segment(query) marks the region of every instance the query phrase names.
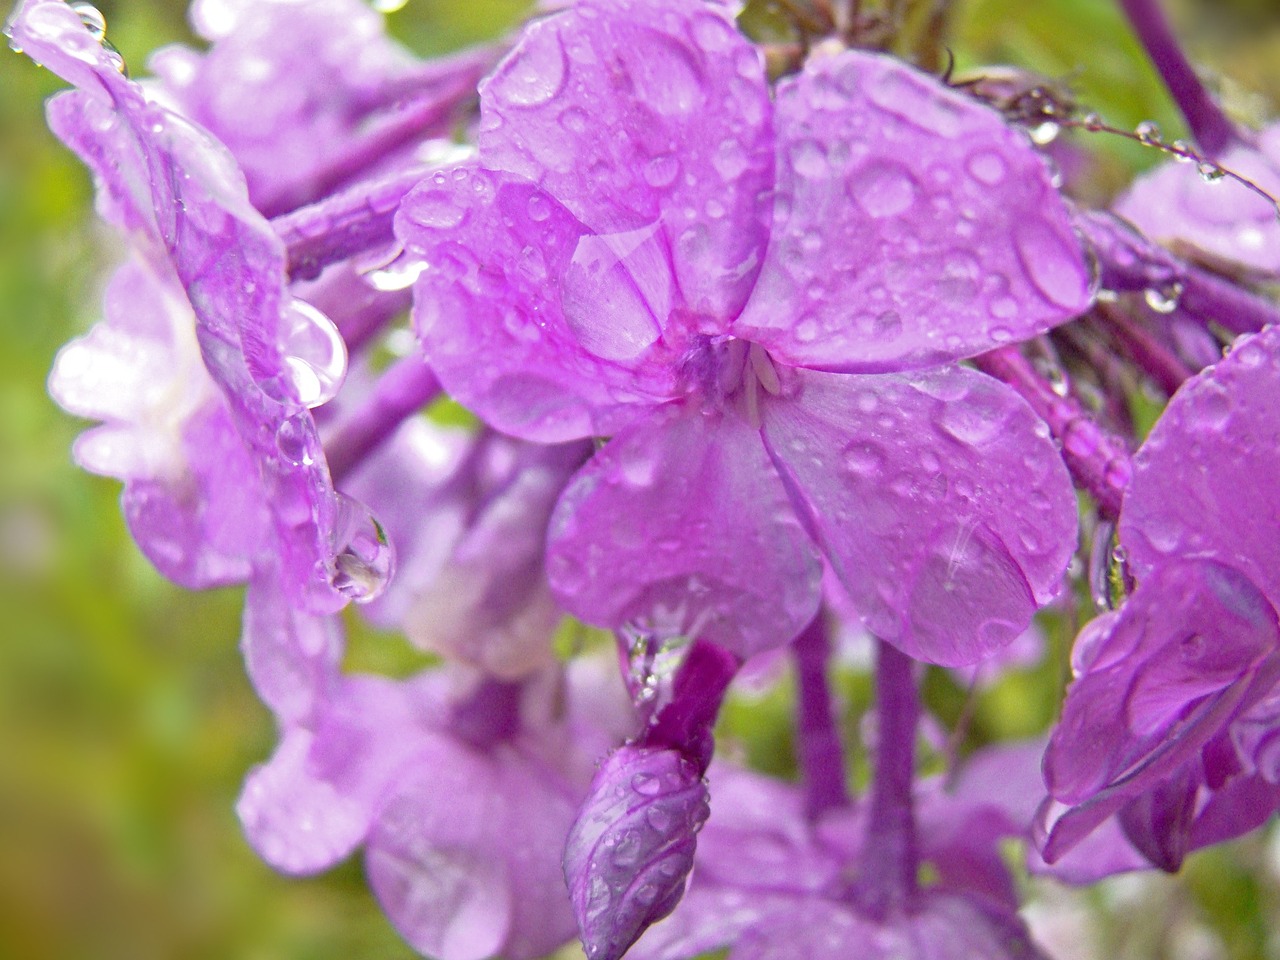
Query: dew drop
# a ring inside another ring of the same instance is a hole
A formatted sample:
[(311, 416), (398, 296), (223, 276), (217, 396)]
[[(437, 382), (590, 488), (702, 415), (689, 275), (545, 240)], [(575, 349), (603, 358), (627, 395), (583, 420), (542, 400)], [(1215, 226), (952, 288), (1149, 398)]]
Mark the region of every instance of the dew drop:
[(1197, 171), (1200, 177), (1205, 183), (1214, 184), (1221, 182), (1226, 175), (1226, 171), (1219, 165), (1210, 161), (1202, 161), (1197, 164)]
[(662, 785), (660, 778), (651, 773), (641, 772), (633, 776), (631, 783), (632, 788), (641, 795), (650, 797), (656, 795), (661, 791)]
[(1019, 223), (1014, 230), (1015, 247), (1021, 264), (1028, 278), (1036, 290), (1055, 306), (1070, 309), (1082, 309), (1086, 304), (1089, 279), (1085, 274), (1084, 265), (1077, 249), (1045, 222), (1033, 219)]
[(70, 3), (71, 9), (75, 12), (86, 29), (100, 42), (105, 39), (107, 28), (106, 18), (99, 9), (91, 3), (83, 2)]
[(297, 403), (307, 407), (320, 406), (335, 397), (346, 375), (347, 355), (345, 343), (333, 322), (313, 306), (299, 299), (293, 299), (282, 313), (280, 342), (281, 370), (278, 375), (259, 383), (266, 394), (281, 403)]
[(427, 263), (406, 253), (402, 253), (388, 263), (363, 275), (365, 280), (373, 289), (382, 292), (392, 292), (408, 289), (427, 268)]
[(1085, 129), (1091, 132), (1097, 132), (1103, 128), (1104, 123), (1100, 115), (1095, 112), (1090, 112), (1083, 117), (1082, 122)]
[(979, 150), (969, 156), (966, 162), (966, 168), (971, 177), (977, 181), (987, 186), (997, 186), (1005, 180), (1007, 173), (1007, 166), (1003, 158), (996, 152), (989, 150)]
[(1177, 309), (1184, 288), (1182, 282), (1175, 282), (1170, 284), (1145, 289), (1143, 296), (1148, 307), (1158, 314), (1171, 314)]
[(334, 552), (330, 570), (330, 584), (340, 593), (357, 603), (366, 603), (380, 595), (389, 583), (394, 571), (394, 550), (382, 526), (364, 505), (342, 494), (338, 494)]
[(301, 413), (285, 419), (279, 426), (276, 433), (276, 444), (282, 456), (289, 462), (298, 466), (311, 466), (315, 461), (313, 441), (314, 434), (309, 414)]
[(1059, 124), (1053, 121), (1046, 121), (1030, 129), (1029, 135), (1033, 143), (1039, 146), (1049, 146), (1058, 136), (1061, 129)]
[(645, 813), (645, 818), (649, 825), (656, 831), (660, 833), (664, 833), (671, 827), (674, 818), (668, 809), (658, 806), (650, 806)]
[(1162, 133), (1160, 127), (1153, 121), (1143, 121), (1136, 126), (1135, 130), (1135, 134), (1140, 142), (1145, 145), (1152, 146), (1159, 145), (1162, 141)]
[(584, 133), (588, 125), (588, 117), (585, 111), (578, 107), (569, 107), (560, 114), (558, 122), (561, 127), (570, 133), (577, 134)]
[(410, 194), (404, 202), (402, 209), (405, 216), (418, 225), (432, 229), (450, 229), (459, 225), (464, 218), (466, 212), (456, 201), (450, 193), (441, 191), (429, 191)]
[(904, 166), (893, 161), (881, 161), (870, 162), (856, 170), (847, 181), (849, 196), (856, 202), (872, 217), (885, 218), (899, 215), (906, 212), (916, 201), (918, 190), (917, 184), (913, 176)]
[(540, 194), (534, 194), (529, 197), (527, 205), (528, 214), (531, 220), (538, 222), (545, 222), (551, 215), (551, 207), (550, 203), (546, 197)]
[(645, 165), (644, 178), (649, 185), (656, 188), (661, 188), (671, 185), (676, 179), (680, 171), (679, 161), (672, 155), (664, 155), (651, 160)]
[(541, 106), (555, 98), (564, 85), (567, 72), (566, 56), (559, 37), (550, 32), (530, 35), (515, 51), (491, 81), (489, 89), (490, 95), (511, 106), (526, 108)]
[(825, 179), (829, 174), (829, 166), (825, 149), (820, 143), (811, 139), (802, 139), (793, 144), (789, 150), (790, 167), (801, 177), (809, 179)]
[(867, 479), (874, 480), (880, 477), (883, 472), (885, 461), (885, 457), (879, 446), (873, 442), (859, 440), (850, 444), (843, 450), (843, 458), (845, 465), (851, 473)]

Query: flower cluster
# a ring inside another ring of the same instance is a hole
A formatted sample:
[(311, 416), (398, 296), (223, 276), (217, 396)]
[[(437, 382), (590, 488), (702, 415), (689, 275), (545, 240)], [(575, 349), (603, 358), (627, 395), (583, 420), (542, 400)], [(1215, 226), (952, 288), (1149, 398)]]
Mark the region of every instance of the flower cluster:
[[(1278, 135), (1236, 128), (1198, 85), (1153, 2), (1126, 0), (1125, 10), (1186, 113), (1198, 147), (1136, 135), (1182, 158), (1139, 180), (1108, 209), (1086, 209), (1055, 171), (1045, 129), (1103, 127), (1042, 90), (929, 74), (883, 51), (895, 24), (843, 18), (822, 2), (796, 23), (804, 55), (752, 42), (728, 5), (702, 0), (579, 0), (547, 10), (502, 43), (424, 62), (397, 44), (363, 0), (194, 0), (190, 19), (207, 46), (157, 50), (147, 80), (130, 80), (95, 7), (61, 0), (22, 0), (7, 29), (13, 45), (75, 86), (48, 102), (49, 125), (93, 172), (100, 211), (127, 251), (108, 287), (103, 320), (58, 354), (49, 389), (66, 410), (99, 421), (75, 443), (80, 465), (124, 481), (123, 510), (140, 548), (163, 574), (190, 588), (246, 584), (242, 648), (249, 677), (281, 728), (277, 752), (248, 775), (237, 809), (250, 845), (277, 870), (312, 874), (363, 848), (370, 886), (408, 943), (441, 960), (534, 960), (579, 935), (590, 960), (680, 960), (725, 947), (733, 958), (862, 956), (1009, 960), (1042, 956), (1021, 920), (1003, 845), (1023, 839), (1031, 868), (1083, 883), (1126, 869), (1177, 869), (1187, 852), (1252, 830), (1280, 806), (1280, 341), (1264, 286), (1280, 272)], [(937, 722), (919, 696), (922, 665), (994, 674), (1041, 651), (1036, 615), (1081, 622), (1060, 720), (1045, 742), (989, 745), (925, 778), (916, 754)], [(771, 779), (715, 754), (714, 723), (739, 676), (769, 674), (781, 654), (793, 680), (798, 784)], [(345, 673), (342, 609), (353, 600), (375, 625), (402, 632), (438, 664), (406, 680)], [(873, 776), (858, 790), (829, 677), (869, 637), (874, 653)], [(1144, 439), (1128, 405), (1136, 377), (1171, 399)]]

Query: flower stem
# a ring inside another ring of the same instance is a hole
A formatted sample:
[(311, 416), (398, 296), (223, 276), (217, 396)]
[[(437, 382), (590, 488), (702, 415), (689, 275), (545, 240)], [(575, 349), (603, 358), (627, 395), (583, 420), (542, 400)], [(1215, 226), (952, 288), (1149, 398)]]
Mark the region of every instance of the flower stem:
[(860, 905), (877, 920), (907, 908), (916, 894), (918, 862), (913, 805), (916, 730), (919, 708), (913, 660), (889, 644), (878, 639), (875, 682), (878, 726), (874, 779), (872, 784), (865, 840), (859, 864), (857, 895)]
[(419, 356), (411, 355), (400, 360), (384, 373), (363, 405), (339, 425), (325, 452), (330, 474), (335, 483), (339, 482), (376, 449), (410, 416), (421, 409), (441, 392), (439, 381)]
[(676, 674), (672, 700), (661, 710), (637, 741), (640, 746), (678, 749), (704, 773), (709, 763), (714, 748), (712, 728), (729, 684), (740, 667), (739, 659), (713, 643), (696, 640)]
[(1131, 362), (1149, 377), (1166, 396), (1170, 396), (1188, 379), (1195, 373), (1167, 346), (1158, 339), (1153, 333), (1122, 309), (1108, 304), (1097, 304), (1096, 315), (1105, 321), (1105, 328), (1111, 339)]
[(1131, 476), (1130, 458), (1125, 441), (1100, 428), (1074, 397), (1059, 395), (1014, 346), (1000, 348), (975, 358), (974, 362), (979, 369), (1014, 388), (1047, 424), (1053, 436), (1062, 445), (1062, 456), (1076, 483), (1094, 498), (1102, 515), (1111, 520), (1118, 518), (1124, 490)]
[(1234, 142), (1239, 139), (1236, 129), (1203, 85), (1182, 50), (1157, 0), (1120, 0), (1121, 6), (1187, 122), (1193, 136), (1203, 152), (1210, 158), (1217, 158)]
[(328, 265), (393, 242), (393, 222), (400, 200), (427, 175), (431, 168), (421, 165), (416, 166), (342, 191), (313, 204), (299, 208), (272, 221), (273, 227), (287, 247), (289, 275), (292, 280), (312, 280)]
[(828, 810), (845, 806), (849, 803), (843, 749), (832, 711), (827, 672), (830, 647), (823, 615), (819, 613), (791, 645), (798, 681), (797, 751), (805, 790), (806, 813), (812, 821)]

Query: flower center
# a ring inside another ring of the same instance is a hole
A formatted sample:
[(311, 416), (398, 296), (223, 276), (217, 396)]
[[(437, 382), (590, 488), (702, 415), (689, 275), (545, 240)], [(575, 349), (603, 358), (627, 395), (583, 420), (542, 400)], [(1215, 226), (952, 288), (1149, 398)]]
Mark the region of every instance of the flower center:
[(729, 337), (708, 345), (712, 383), (707, 383), (707, 393), (715, 398), (720, 406), (735, 405), (754, 427), (760, 427), (760, 405), (762, 393), (776, 396), (782, 393), (783, 388), (778, 367), (762, 345), (741, 339)]

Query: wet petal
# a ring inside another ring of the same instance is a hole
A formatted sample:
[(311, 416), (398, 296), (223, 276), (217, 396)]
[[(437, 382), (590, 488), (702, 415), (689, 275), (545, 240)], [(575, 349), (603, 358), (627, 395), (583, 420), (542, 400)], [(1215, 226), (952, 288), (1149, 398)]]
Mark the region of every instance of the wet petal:
[(537, 773), (532, 765), (505, 747), (488, 757), (439, 737), (421, 753), (410, 774), (399, 781), (389, 798), (369, 839), (365, 863), (371, 888), (398, 930), (415, 949), (441, 960), (483, 960), (496, 954), (515, 960), (533, 960), (549, 953), (572, 935), (573, 921), (560, 873), (560, 854), (573, 814), (570, 800)]
[(1012, 391), (990, 378), (966, 369), (953, 368), (923, 375), (848, 376), (801, 372), (799, 395), (764, 403), (764, 436), (794, 498), (869, 629), (920, 660), (954, 666), (976, 662), (1007, 646), (1025, 629), (1037, 607), (1055, 596), (1076, 540), (1076, 506), (1067, 473), (1042, 424)]
[(600, 235), (623, 234), (656, 225), (687, 308), (725, 324), (741, 309), (756, 275), (767, 239), (768, 191), (772, 178), (772, 140), (769, 129), (770, 100), (760, 53), (739, 34), (728, 11), (709, 5), (690, 6), (673, 0), (609, 2), (589, 0), (528, 28), (509, 57), (482, 87), (481, 158), (487, 166), (512, 172), (538, 184), (592, 231)]
[(553, 515), (548, 536), (548, 576), (558, 598), (570, 611), (592, 623), (616, 628), (631, 622), (656, 631), (664, 639), (700, 636), (742, 657), (789, 642), (812, 617), (819, 598), (820, 562), (754, 429), (731, 413), (707, 412), (673, 403), (613, 438), (570, 482)]
[(1168, 557), (1195, 555), (1216, 559), (1243, 572), (1274, 602), (1280, 599), (1280, 538), (1275, 537), (1280, 475), (1280, 330), (1272, 329), (1237, 341), (1229, 356), (1186, 383), (1173, 398), (1134, 460), (1134, 476), (1124, 501), (1119, 533), (1135, 575), (1140, 579)]
[(1006, 125), (996, 113), (895, 59), (863, 51), (810, 58), (803, 73), (778, 84), (778, 175), (776, 210), (765, 268), (734, 333), (764, 343), (775, 357), (792, 364), (832, 370), (883, 372), (927, 367), (979, 353), (1005, 342), (1027, 339), (1084, 311), (1091, 301), (1091, 277), (1065, 208), (1042, 161), (1022, 133)]
[(670, 278), (646, 286), (634, 276), (651, 277), (644, 268), (653, 245), (642, 237), (608, 238), (594, 236), (566, 210), (532, 184), (467, 166), (435, 174), (408, 197), (396, 219), (396, 231), (411, 253), (429, 265), (415, 285), (414, 323), (432, 367), (451, 394), (500, 430), (544, 443), (612, 433), (647, 405), (674, 394), (676, 385), (670, 361), (660, 362), (659, 316), (653, 305), (670, 296)]

